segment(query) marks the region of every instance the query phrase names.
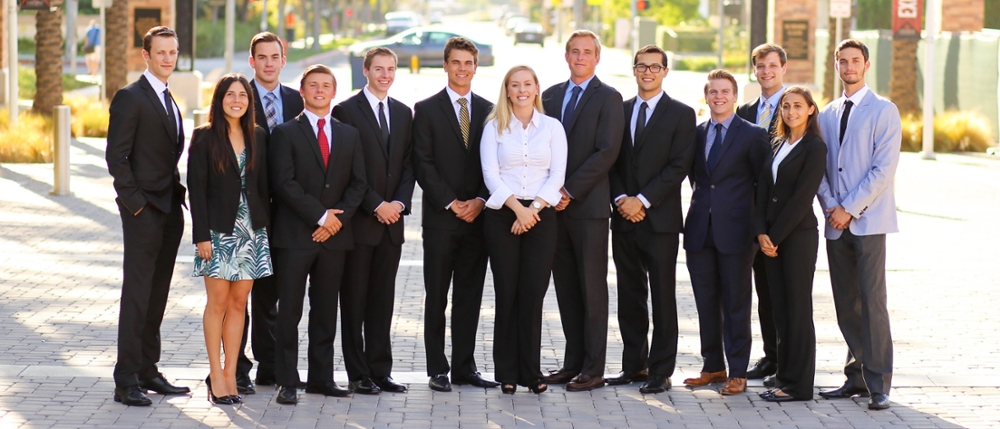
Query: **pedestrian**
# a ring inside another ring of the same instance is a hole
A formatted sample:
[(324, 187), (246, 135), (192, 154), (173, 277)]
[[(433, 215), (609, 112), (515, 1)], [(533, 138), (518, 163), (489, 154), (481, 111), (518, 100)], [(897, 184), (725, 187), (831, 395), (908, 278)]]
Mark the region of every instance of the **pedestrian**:
[(101, 39), (100, 35), (101, 30), (96, 20), (91, 20), (85, 34), (85, 42), (83, 48), (88, 73), (93, 76), (97, 76), (100, 67), (101, 49)]

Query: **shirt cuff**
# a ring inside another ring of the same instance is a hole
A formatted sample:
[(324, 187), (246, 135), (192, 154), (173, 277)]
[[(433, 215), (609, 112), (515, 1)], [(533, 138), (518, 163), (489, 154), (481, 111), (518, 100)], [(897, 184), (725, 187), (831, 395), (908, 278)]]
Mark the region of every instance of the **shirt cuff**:
[(513, 193), (508, 190), (504, 189), (498, 189), (498, 191), (493, 193), (490, 197), (488, 201), (485, 201), (485, 206), (491, 209), (497, 210), (501, 209), (504, 205), (506, 201)]
[(626, 194), (622, 194), (616, 197), (615, 197), (613, 201), (617, 204), (619, 200), (627, 196)]
[(328, 215), (329, 212), (325, 211), (324, 213), (317, 223), (319, 226), (323, 226), (325, 223), (327, 219)]
[(650, 208), (651, 206), (650, 202), (641, 194), (640, 193), (637, 197), (643, 204), (646, 209)]
[(401, 212), (406, 210), (406, 207), (404, 203), (400, 201), (396, 200), (391, 201), (394, 203), (399, 203), (402, 208)]
[(445, 210), (450, 210), (450, 208), (457, 200), (458, 199), (454, 200), (450, 203), (445, 206)]

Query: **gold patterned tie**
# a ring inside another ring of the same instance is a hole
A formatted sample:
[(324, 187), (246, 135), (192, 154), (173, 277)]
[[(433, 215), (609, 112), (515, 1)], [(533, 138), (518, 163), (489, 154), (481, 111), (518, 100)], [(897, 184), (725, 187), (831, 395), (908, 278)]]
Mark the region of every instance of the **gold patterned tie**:
[(758, 126), (763, 128), (768, 129), (771, 121), (772, 113), (770, 106), (770, 104), (765, 102), (763, 108), (758, 117), (757, 124)]
[(467, 106), (468, 100), (464, 97), (457, 100), (461, 106), (459, 116), (460, 127), (463, 139), (463, 143), (466, 149), (469, 149), (470, 119), (470, 114)]

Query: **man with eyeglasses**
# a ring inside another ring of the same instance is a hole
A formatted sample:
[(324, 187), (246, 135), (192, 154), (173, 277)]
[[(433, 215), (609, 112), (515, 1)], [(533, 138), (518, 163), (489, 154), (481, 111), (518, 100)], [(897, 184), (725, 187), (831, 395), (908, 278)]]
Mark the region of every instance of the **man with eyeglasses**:
[[(676, 300), (676, 263), (683, 218), (681, 207), (681, 184), (689, 172), (693, 158), (696, 129), (696, 118), (694, 109), (664, 94), (662, 83), (668, 72), (668, 55), (658, 46), (646, 45), (635, 54), (633, 71), (638, 88), (638, 96), (624, 102), (623, 108), (626, 125), (617, 162), (610, 171), (611, 201), (616, 208), (611, 221), (613, 256), (617, 270), (618, 318), (623, 342), (622, 371), (619, 376), (606, 379), (609, 385), (622, 385), (644, 380), (639, 390), (643, 394), (663, 392), (671, 387), (670, 377), (675, 370), (678, 336)], [(649, 326), (647, 302), (647, 287), (652, 296), (653, 332), (651, 344), (647, 337)]]

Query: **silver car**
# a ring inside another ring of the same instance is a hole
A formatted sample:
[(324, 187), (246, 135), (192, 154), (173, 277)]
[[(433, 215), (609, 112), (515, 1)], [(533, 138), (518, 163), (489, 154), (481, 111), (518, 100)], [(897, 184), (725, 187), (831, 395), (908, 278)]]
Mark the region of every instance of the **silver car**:
[(439, 67), (443, 65), (444, 59), (444, 46), (450, 38), (458, 36), (465, 37), (473, 41), (479, 49), (479, 66), (491, 66), (495, 63), (491, 45), (477, 42), (473, 38), (450, 31), (440, 27), (416, 27), (404, 31), (389, 38), (356, 43), (349, 48), (353, 56), (362, 57), (370, 49), (377, 46), (387, 47), (394, 51), (398, 57), (401, 65), (408, 65), (412, 56), (417, 56), (422, 67)]

